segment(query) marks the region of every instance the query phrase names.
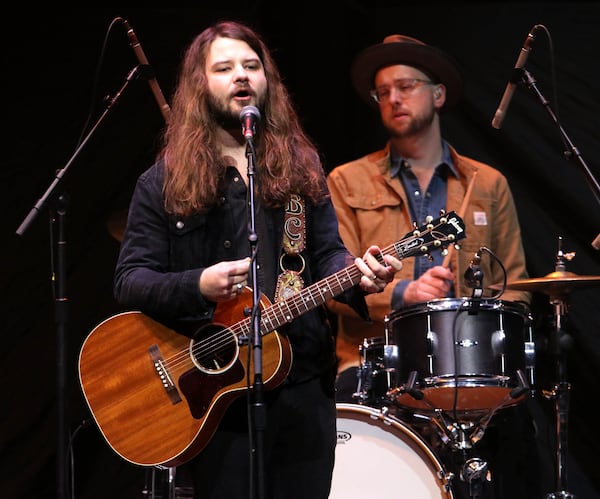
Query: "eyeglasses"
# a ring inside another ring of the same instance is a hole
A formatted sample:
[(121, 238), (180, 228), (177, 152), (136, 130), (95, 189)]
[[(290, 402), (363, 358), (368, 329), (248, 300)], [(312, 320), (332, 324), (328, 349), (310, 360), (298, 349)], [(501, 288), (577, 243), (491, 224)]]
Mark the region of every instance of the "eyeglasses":
[[(419, 87), (426, 85), (436, 85), (432, 81), (415, 78), (413, 79), (400, 79), (394, 82), (393, 87), (400, 95), (403, 98), (407, 98)], [(370, 90), (370, 95), (376, 102), (381, 103), (387, 102), (389, 100), (391, 93), (391, 87), (380, 87), (382, 88)]]

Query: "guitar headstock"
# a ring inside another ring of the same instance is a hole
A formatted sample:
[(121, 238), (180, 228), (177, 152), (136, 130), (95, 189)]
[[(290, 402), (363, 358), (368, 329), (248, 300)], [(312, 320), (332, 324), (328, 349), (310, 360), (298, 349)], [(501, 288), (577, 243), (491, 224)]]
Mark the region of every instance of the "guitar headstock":
[(434, 251), (438, 250), (445, 254), (449, 246), (453, 245), (458, 248), (458, 242), (466, 237), (466, 233), (463, 220), (453, 211), (441, 215), (436, 219), (429, 217), (425, 224), (406, 234), (404, 238), (393, 246), (400, 259), (410, 256), (424, 255), (428, 256)]

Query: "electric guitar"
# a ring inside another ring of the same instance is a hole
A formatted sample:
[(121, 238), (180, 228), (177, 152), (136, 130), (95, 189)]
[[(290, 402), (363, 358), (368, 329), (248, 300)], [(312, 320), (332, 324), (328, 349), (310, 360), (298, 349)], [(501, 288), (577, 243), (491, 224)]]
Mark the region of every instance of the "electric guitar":
[[(248, 374), (254, 372), (248, 341), (252, 336), (252, 322), (245, 312), (252, 307), (252, 290), (248, 286), (238, 298), (218, 305), (212, 322), (201, 325), (192, 335), (176, 331), (138, 311), (120, 313), (105, 320), (94, 328), (83, 342), (79, 357), (79, 379), (85, 399), (102, 434), (112, 449), (125, 460), (140, 466), (170, 467), (182, 465), (202, 451), (214, 434), (226, 409), (235, 398), (246, 393), (251, 383)], [(286, 378), (292, 363), (292, 350), (286, 337), (275, 330), (357, 284), (362, 275), (356, 265), (352, 265), (272, 305), (264, 295), (260, 300), (260, 333), (263, 338), (263, 383), (266, 390), (276, 387)], [(428, 255), (434, 250), (445, 250), (466, 236), (462, 219), (452, 211), (405, 235), (403, 239), (382, 250), (382, 255), (391, 254), (402, 260), (410, 256)]]

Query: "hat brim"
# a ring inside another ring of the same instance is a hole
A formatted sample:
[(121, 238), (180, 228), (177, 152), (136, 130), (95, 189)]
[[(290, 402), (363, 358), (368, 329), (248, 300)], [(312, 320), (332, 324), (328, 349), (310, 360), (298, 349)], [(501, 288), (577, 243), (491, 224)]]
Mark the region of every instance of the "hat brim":
[(442, 109), (447, 109), (455, 106), (462, 96), (463, 86), (463, 80), (456, 62), (443, 52), (433, 46), (404, 42), (391, 42), (371, 46), (360, 52), (353, 62), (351, 69), (351, 80), (358, 95), (370, 105), (378, 106), (369, 93), (373, 89), (375, 73), (381, 68), (396, 64), (408, 65), (418, 68), (427, 74), (437, 83), (443, 83), (446, 88), (446, 100)]

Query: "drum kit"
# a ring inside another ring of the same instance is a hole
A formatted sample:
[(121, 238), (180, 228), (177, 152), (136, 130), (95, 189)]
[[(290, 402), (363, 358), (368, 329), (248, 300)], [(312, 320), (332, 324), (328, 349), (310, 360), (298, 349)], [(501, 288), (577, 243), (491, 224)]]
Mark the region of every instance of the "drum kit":
[[(354, 473), (356, 464), (366, 465), (356, 452), (374, 450), (386, 453), (370, 463), (380, 475), (382, 467), (394, 463), (389, 476), (394, 478), (377, 497), (392, 497), (401, 489), (403, 498), (455, 498), (453, 489), (458, 478), (473, 499), (482, 497), (484, 483), (493, 481), (487, 462), (477, 455), (477, 444), (483, 437), (494, 415), (508, 407), (518, 405), (534, 394), (535, 347), (532, 315), (527, 305), (515, 302), (469, 298), (457, 299), (447, 298), (392, 312), (385, 319), (384, 337), (365, 338), (359, 348), (359, 364), (354, 404), (338, 403), (338, 440), (332, 497), (356, 497), (356, 480), (349, 479), (354, 495), (344, 488), (341, 473)], [(575, 499), (567, 489), (566, 476), (567, 428), (570, 385), (566, 375), (565, 356), (561, 342), (566, 315), (568, 297), (576, 289), (600, 285), (600, 276), (579, 275), (566, 271), (565, 263), (575, 255), (563, 253), (559, 243), (555, 271), (541, 278), (522, 279), (490, 288), (519, 290), (547, 294), (553, 307), (554, 329), (548, 341), (549, 350), (556, 362), (556, 385), (550, 390), (542, 390), (543, 397), (553, 400), (556, 420), (556, 491), (547, 494), (545, 499)], [(462, 463), (453, 472), (442, 463), (427, 438), (432, 432), (447, 452), (460, 454)], [(416, 461), (425, 462), (424, 470), (416, 473)], [(400, 481), (399, 474), (406, 473), (405, 480)]]

